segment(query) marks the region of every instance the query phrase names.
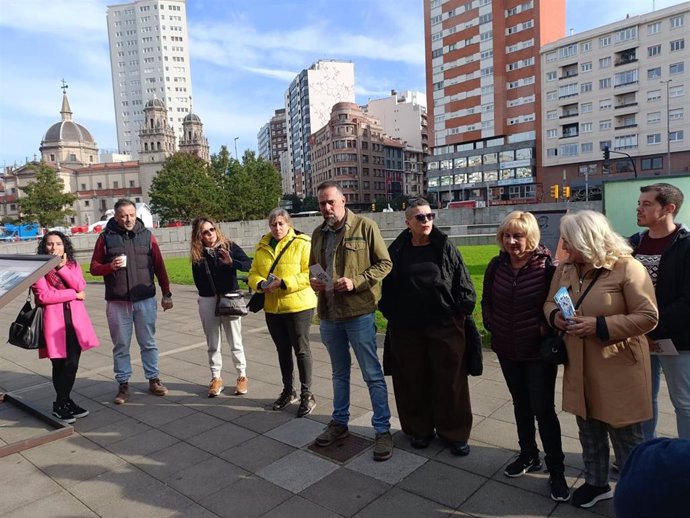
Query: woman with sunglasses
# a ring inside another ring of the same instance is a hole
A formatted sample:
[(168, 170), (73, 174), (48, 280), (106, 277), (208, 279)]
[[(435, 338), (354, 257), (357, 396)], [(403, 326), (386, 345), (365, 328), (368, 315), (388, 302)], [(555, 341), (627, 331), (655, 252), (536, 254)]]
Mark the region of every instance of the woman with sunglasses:
[(43, 307), (43, 330), (45, 347), (39, 348), (39, 358), (50, 358), (52, 365), (52, 380), (56, 395), (52, 415), (67, 423), (74, 423), (76, 418), (86, 417), (90, 412), (77, 405), (71, 398), (71, 393), (76, 377), (82, 351), (99, 346), (99, 342), (84, 305), (86, 283), (80, 266), (75, 260), (73, 247), (69, 237), (58, 231), (49, 231), (40, 241), (37, 251), (38, 255), (51, 255), (61, 257), (58, 265), (32, 286), (37, 304)]
[(382, 298), (378, 306), (388, 320), (388, 337), (390, 341), (390, 365), (397, 408), (403, 431), (410, 436), (412, 447), (420, 449), (428, 447), (436, 434), (449, 445), (452, 454), (462, 456), (469, 454), (468, 440), (472, 424), (472, 414), (465, 360), (465, 316), (471, 314), (475, 305), (476, 296), (470, 276), (459, 252), (446, 235), (434, 226), (435, 215), (425, 199), (416, 199), (405, 211), (407, 230), (403, 231), (389, 247), (393, 268), (382, 284)]
[(201, 217), (193, 220), (190, 253), (191, 257), (193, 278), (199, 294), (198, 302), (200, 318), (207, 342), (209, 364), (212, 376), (208, 391), (208, 397), (218, 396), (224, 388), (221, 376), (222, 367), (221, 344), (221, 329), (224, 329), (238, 376), (235, 387), (234, 395), (243, 395), (247, 393), (248, 385), (246, 374), (246, 362), (241, 333), (241, 319), (237, 316), (215, 316), (216, 295), (238, 291), (237, 270), (248, 271), (251, 265), (251, 260), (239, 246), (227, 239), (211, 218)]

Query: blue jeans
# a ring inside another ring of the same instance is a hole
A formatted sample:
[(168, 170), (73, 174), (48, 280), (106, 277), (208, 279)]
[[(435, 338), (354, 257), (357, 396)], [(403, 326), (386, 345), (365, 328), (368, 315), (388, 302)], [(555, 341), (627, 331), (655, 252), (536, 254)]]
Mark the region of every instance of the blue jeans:
[(658, 397), (660, 382), (660, 376), (662, 368), (667, 384), (670, 398), (674, 408), (676, 416), (678, 438), (690, 439), (690, 351), (679, 351), (679, 356), (664, 356), (652, 355), (652, 384), (653, 418), (643, 424), (643, 430), (645, 441), (654, 438), (658, 417)]
[(386, 383), (377, 353), (374, 312), (342, 321), (328, 320), (321, 320), (320, 325), (321, 340), (328, 350), (332, 365), (333, 407), (332, 420), (346, 426), (349, 420), (351, 358), (349, 347), (353, 349), (364, 379), (368, 387), (373, 410), (372, 425), (377, 433), (387, 432), (390, 428), (390, 413)]
[(146, 379), (151, 380), (159, 377), (158, 362), (158, 350), (155, 338), (155, 325), (157, 317), (157, 302), (155, 296), (135, 303), (124, 301), (107, 301), (106, 314), (112, 342), (114, 346), (113, 353), (115, 379), (120, 383), (127, 383), (132, 374), (130, 348), (133, 328), (140, 348), (142, 363)]

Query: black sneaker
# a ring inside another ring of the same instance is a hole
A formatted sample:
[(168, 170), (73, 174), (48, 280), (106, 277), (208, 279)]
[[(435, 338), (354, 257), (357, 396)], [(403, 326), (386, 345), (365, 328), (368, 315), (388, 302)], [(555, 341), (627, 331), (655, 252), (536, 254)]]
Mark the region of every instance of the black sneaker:
[(68, 424), (74, 423), (76, 420), (72, 413), (70, 411), (67, 403), (58, 404), (57, 402), (53, 402), (53, 408), (52, 415), (64, 422)]
[(573, 492), (572, 505), (583, 508), (589, 508), (593, 506), (598, 502), (604, 500), (613, 498), (613, 492), (608, 484), (605, 486), (595, 486), (585, 483)]
[(564, 473), (554, 472), (550, 474), (550, 480), (549, 480), (551, 488), (550, 492), (552, 500), (559, 502), (564, 502), (570, 500), (570, 491), (565, 478)]
[(538, 454), (534, 455), (524, 453), (520, 453), (515, 461), (508, 465), (504, 471), (504, 475), (512, 478), (519, 477), (528, 472), (533, 472), (541, 469), (542, 465)]
[(469, 455), (470, 451), (470, 446), (465, 442), (459, 441), (449, 442), (449, 449), (452, 455), (457, 456), (465, 456)]
[(272, 408), (275, 412), (276, 411), (280, 410), (291, 404), (296, 402), (298, 400), (295, 390), (289, 391), (283, 391), (280, 395), (278, 399), (273, 403)]
[(413, 436), (411, 440), (411, 444), (412, 448), (419, 449), (426, 449), (430, 445), (434, 438), (434, 434), (427, 436)]
[(301, 396), (301, 401), (297, 413), (297, 417), (304, 417), (310, 414), (316, 406), (315, 398), (310, 394)]
[(69, 410), (75, 418), (81, 418), (85, 417), (89, 415), (89, 411), (77, 405), (74, 401), (70, 399), (66, 404)]

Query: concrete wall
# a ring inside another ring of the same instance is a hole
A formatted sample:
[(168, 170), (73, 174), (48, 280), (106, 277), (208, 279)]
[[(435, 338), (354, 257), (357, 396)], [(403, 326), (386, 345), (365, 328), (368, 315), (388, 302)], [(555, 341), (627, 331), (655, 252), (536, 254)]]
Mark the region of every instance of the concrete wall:
[[(467, 208), (445, 209), (438, 210), (437, 226), (450, 235), (456, 245), (495, 244), (495, 236), (498, 225), (507, 214), (515, 210), (538, 211), (569, 210), (581, 210), (586, 208), (601, 211), (603, 206), (600, 201), (586, 203), (582, 202), (564, 203), (538, 204), (518, 206), (506, 205), (475, 209)], [(223, 231), (227, 235), (247, 252), (252, 254), (257, 241), (269, 230), (266, 220), (224, 223), (220, 225)], [(186, 256), (189, 252), (190, 225), (184, 227), (160, 228), (153, 231), (165, 256)], [(378, 223), (385, 241), (390, 242), (405, 228), (404, 214), (400, 212), (364, 214)], [(79, 234), (71, 237), (79, 262), (88, 262), (98, 234)], [(37, 241), (0, 243), (0, 254), (35, 254)], [(323, 221), (320, 216), (303, 218), (293, 218), (295, 228), (309, 234)]]

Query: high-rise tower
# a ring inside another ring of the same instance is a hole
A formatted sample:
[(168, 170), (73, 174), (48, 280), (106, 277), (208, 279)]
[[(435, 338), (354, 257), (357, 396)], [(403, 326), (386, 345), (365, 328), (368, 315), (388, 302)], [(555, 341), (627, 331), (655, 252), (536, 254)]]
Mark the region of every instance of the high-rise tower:
[(545, 44), (565, 36), (565, 0), (472, 0), (467, 2), (432, 0), (424, 0), (429, 139), (433, 154), (428, 160), (428, 193), (436, 193), (439, 203), (455, 200), (472, 200), (505, 203), (535, 199), (537, 190), (536, 168), (537, 150), (540, 146), (540, 119), (541, 99), (539, 50)]
[(185, 0), (137, 0), (131, 3), (108, 6), (107, 18), (115, 112), (119, 151), (137, 157), (141, 147), (138, 135), (144, 121), (143, 109), (147, 102), (153, 99), (163, 100), (167, 110), (167, 119), (178, 138), (183, 135), (182, 123), (190, 108), (192, 92)]

